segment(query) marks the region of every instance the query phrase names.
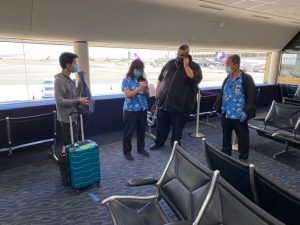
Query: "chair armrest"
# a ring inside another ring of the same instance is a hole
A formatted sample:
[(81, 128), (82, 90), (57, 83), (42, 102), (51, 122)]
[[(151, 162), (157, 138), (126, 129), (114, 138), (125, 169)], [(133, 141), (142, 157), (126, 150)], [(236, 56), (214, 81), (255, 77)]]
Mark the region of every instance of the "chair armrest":
[(265, 118), (257, 117), (259, 118), (254, 118), (251, 120), (264, 121), (265, 121)]
[(273, 136), (277, 138), (279, 138), (285, 141), (286, 141), (297, 144), (298, 146), (300, 143), (300, 138), (297, 137), (292, 135), (293, 134), (288, 135), (290, 134), (280, 133), (275, 133)]
[(293, 97), (294, 97), (295, 94), (289, 93), (286, 95)]
[(256, 126), (252, 124), (249, 123), (248, 126), (250, 128), (261, 131), (262, 129), (262, 127)]
[(189, 221), (185, 221), (187, 220), (183, 221), (178, 221), (165, 224), (163, 225), (191, 225), (193, 224)]
[(300, 99), (293, 98), (289, 98), (286, 97), (282, 98), (283, 105), (284, 104), (290, 104), (298, 106), (300, 105)]
[(279, 127), (273, 131), (278, 131), (283, 130), (284, 131), (291, 132), (292, 133), (295, 127), (294, 127), (288, 126), (290, 127)]
[(145, 178), (137, 179), (129, 180), (126, 185), (130, 187), (131, 186), (136, 186), (151, 185), (155, 185), (158, 181), (158, 180), (152, 177), (147, 177), (149, 178)]

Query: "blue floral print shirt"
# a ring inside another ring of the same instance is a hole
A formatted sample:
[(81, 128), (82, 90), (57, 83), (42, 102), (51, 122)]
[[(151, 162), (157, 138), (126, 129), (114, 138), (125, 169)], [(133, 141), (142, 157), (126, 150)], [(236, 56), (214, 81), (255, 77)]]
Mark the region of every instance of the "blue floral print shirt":
[(224, 114), (226, 118), (235, 119), (240, 119), (242, 111), (243, 111), (244, 103), (244, 93), (242, 87), (242, 77), (240, 73), (237, 78), (233, 79), (231, 75), (228, 75), (229, 77), (224, 87), (224, 92), (222, 100), (222, 105), (221, 110), (222, 108), (222, 114)]
[[(124, 100), (123, 110), (128, 111), (144, 111), (148, 110), (147, 98), (143, 91), (140, 91), (139, 94), (136, 95), (131, 98), (127, 98), (125, 95), (125, 102)], [(122, 91), (128, 90), (132, 91), (139, 86), (139, 85), (138, 81), (129, 77), (125, 78), (124, 77), (122, 84)]]

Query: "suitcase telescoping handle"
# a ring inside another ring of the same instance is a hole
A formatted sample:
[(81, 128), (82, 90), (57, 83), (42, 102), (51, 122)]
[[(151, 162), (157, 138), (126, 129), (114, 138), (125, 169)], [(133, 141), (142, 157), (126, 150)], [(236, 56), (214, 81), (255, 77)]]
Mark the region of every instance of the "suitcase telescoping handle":
[(74, 143), (74, 137), (73, 128), (72, 119), (72, 115), (77, 114), (79, 115), (80, 119), (80, 125), (81, 133), (82, 141), (84, 141), (84, 136), (83, 121), (83, 117), (81, 113), (79, 112), (72, 112), (74, 113), (70, 113), (69, 116), (70, 127), (71, 141), (73, 145)]

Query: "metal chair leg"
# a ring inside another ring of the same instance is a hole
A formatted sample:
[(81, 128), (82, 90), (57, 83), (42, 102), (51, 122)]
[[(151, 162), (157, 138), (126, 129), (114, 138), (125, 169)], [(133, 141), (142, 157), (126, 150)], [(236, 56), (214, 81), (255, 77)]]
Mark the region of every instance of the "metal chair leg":
[(289, 146), (289, 142), (287, 141), (286, 140), (284, 150), (278, 153), (274, 154), (273, 158), (275, 159), (278, 158), (279, 155), (286, 154), (288, 151)]

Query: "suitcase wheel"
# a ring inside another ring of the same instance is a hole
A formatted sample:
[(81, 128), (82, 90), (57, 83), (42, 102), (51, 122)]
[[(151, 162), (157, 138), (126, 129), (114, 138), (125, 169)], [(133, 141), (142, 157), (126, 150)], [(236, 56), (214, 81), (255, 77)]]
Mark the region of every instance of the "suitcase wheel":
[(80, 190), (78, 189), (76, 189), (76, 192), (75, 192), (77, 196), (80, 192)]

